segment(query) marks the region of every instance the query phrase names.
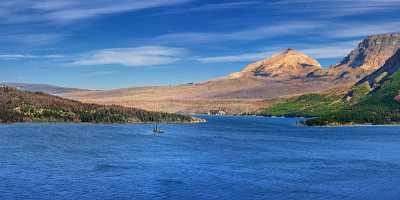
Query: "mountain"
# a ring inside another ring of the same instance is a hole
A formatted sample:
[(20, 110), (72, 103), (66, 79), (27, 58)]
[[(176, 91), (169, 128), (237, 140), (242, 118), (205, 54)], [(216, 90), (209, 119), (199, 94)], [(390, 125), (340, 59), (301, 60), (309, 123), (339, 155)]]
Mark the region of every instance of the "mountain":
[[(374, 96), (373, 94), (388, 88), (389, 87), (393, 89), (390, 93), (384, 94), (388, 96), (392, 99), (389, 101), (395, 101), (399, 94), (400, 89), (400, 85), (388, 85), (388, 83), (392, 83), (396, 73), (400, 73), (400, 48), (393, 57), (387, 60), (385, 64), (380, 68), (369, 75), (365, 77), (355, 84), (348, 93), (346, 97), (347, 100), (352, 102), (358, 103), (365, 96)], [(398, 88), (398, 90), (395, 89)]]
[(133, 108), (127, 108), (119, 106), (107, 106), (92, 104), (87, 104), (76, 101), (66, 99), (59, 97), (37, 92), (35, 93), (26, 91), (22, 91), (17, 89), (4, 86), (0, 86), (0, 123), (29, 122), (76, 122), (99, 123), (128, 123), (159, 122), (193, 122), (200, 121), (189, 116), (174, 114), (151, 112)]
[[(63, 94), (67, 97), (85, 102), (112, 105), (113, 104), (140, 108), (155, 111), (189, 113), (207, 113), (211, 111), (223, 111), (230, 114), (253, 113), (261, 109), (291, 97), (312, 93), (319, 93), (336, 88), (348, 88), (364, 77), (380, 67), (388, 58), (392, 56), (400, 45), (400, 33), (369, 36), (339, 64), (328, 69), (322, 69), (318, 61), (303, 53), (293, 49), (288, 49), (280, 53), (245, 66), (243, 70), (218, 79), (202, 82), (171, 86), (151, 87), (137, 87), (104, 91), (75, 91)], [(356, 90), (359, 92), (364, 90)], [(330, 100), (338, 100), (334, 98)]]
[(389, 59), (388, 59), (384, 65), (380, 68), (369, 75), (360, 80), (356, 85), (357, 86), (365, 84), (368, 84), (372, 91), (376, 89), (389, 77), (396, 72), (400, 70), (400, 49), (395, 53), (396, 54)]
[(35, 84), (21, 83), (17, 83), (7, 82), (3, 84), (10, 87), (19, 88), (17, 89), (24, 90), (34, 92), (41, 92), (49, 94), (62, 96), (62, 94), (66, 93), (82, 91), (87, 91), (87, 90), (75, 88), (69, 88), (51, 85), (45, 84)]
[(393, 33), (391, 34), (387, 34), (373, 35), (368, 37), (359, 44), (357, 48), (351, 51), (348, 56), (343, 59), (338, 65), (333, 66), (328, 70), (328, 74), (336, 79), (345, 79), (356, 80), (361, 78), (365, 76), (374, 71), (383, 65), (387, 59), (394, 55), (396, 51), (400, 48), (400, 33)]
[(245, 76), (259, 76), (272, 78), (277, 79), (284, 79), (305, 78), (314, 76), (317, 72), (321, 72), (322, 70), (320, 63), (314, 59), (298, 51), (289, 48), (285, 51), (281, 53), (273, 55), (272, 57), (247, 65), (241, 72), (233, 74), (229, 77), (234, 78), (239, 78)]
[(299, 97), (289, 99), (264, 110), (259, 114), (266, 115), (301, 116), (313, 116), (317, 118), (305, 121), (306, 125), (326, 125), (363, 124), (367, 123), (374, 124), (387, 124), (400, 123), (400, 103), (399, 99), (400, 93), (400, 49), (395, 54), (385, 62), (385, 64), (377, 70), (364, 78), (348, 89), (340, 90), (335, 90), (324, 93), (303, 95)]
[(284, 97), (304, 94), (312, 92), (321, 92), (336, 85), (317, 75), (322, 70), (320, 65), (317, 61), (302, 53), (292, 49), (289, 49), (281, 53), (247, 66), (242, 71), (229, 76), (210, 81), (172, 86), (156, 87), (144, 87), (132, 88), (104, 91), (86, 91), (67, 93), (66, 97), (86, 102), (112, 105), (114, 104), (141, 108), (147, 110), (170, 112), (193, 113), (208, 113), (211, 111), (223, 111), (229, 114), (251, 113)]

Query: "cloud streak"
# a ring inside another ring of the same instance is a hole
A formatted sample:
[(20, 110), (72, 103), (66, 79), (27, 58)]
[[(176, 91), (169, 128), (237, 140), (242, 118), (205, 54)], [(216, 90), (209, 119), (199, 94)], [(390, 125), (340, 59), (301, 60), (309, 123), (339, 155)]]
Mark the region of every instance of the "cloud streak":
[(193, 0), (115, 0), (111, 1), (101, 0), (84, 1), (78, 0), (43, 0), (39, 1), (25, 0), (5, 0), (0, 3), (0, 18), (3, 24), (27, 23), (30, 22), (67, 22), (107, 15), (128, 12), (133, 12), (148, 9), (178, 5), (187, 3)]
[(189, 51), (183, 48), (168, 47), (162, 46), (140, 46), (142, 47), (122, 48), (116, 48), (102, 49), (84, 53), (59, 55), (61, 54), (0, 54), (0, 60), (7, 60), (22, 61), (31, 60), (54, 61), (61, 63), (67, 66), (69, 65), (80, 66), (90, 66), (113, 65), (127, 66), (132, 67), (155, 66), (171, 64), (183, 60), (185, 56), (189, 55)]
[(264, 4), (263, 3), (262, 1), (242, 1), (240, 2), (235, 2), (215, 3), (211, 3), (205, 4), (190, 8), (180, 9), (176, 9), (162, 12), (157, 14), (158, 15), (178, 14), (194, 12), (205, 12), (216, 11), (227, 10), (238, 9), (249, 8), (253, 6), (260, 5)]
[(318, 22), (312, 22), (304, 21), (302, 22), (291, 22), (283, 24), (273, 24), (266, 26), (258, 27), (236, 32), (217, 33), (207, 32), (203, 33), (195, 32), (189, 32), (168, 34), (159, 36), (155, 38), (155, 41), (162, 42), (171, 42), (183, 44), (202, 43), (218, 42), (235, 41), (245, 40), (249, 41), (263, 39), (271, 38), (279, 36), (283, 36), (296, 35), (300, 33), (307, 33), (307, 31), (315, 30), (323, 25)]
[(126, 48), (119, 48), (98, 50), (87, 54), (82, 56), (78, 59), (72, 62), (73, 65), (88, 65), (92, 66), (99, 65), (120, 65), (133, 67), (144, 66), (153, 66), (164, 65), (174, 63), (179, 61), (189, 52), (185, 49), (181, 48), (166, 47), (160, 46), (142, 46), (144, 47)]
[(340, 24), (333, 24), (329, 26), (331, 27), (335, 27), (328, 31), (321, 35), (324, 36), (332, 38), (346, 38), (359, 37), (363, 37), (376, 34), (382, 34), (387, 33), (400, 32), (400, 22), (371, 22), (369, 23), (349, 23), (344, 25)]
[[(354, 49), (359, 41), (347, 41), (349, 42), (344, 42), (318, 45), (314, 46), (309, 46), (308, 44), (298, 45), (297, 49), (306, 54), (318, 59), (341, 58), (345, 56), (353, 49)], [(276, 53), (282, 52), (284, 50), (280, 47), (275, 47), (275, 48), (263, 51), (260, 51), (251, 53), (247, 53), (231, 55), (204, 57), (198, 58), (197, 61), (204, 63), (210, 63), (243, 62), (252, 62), (270, 57)]]
[(317, 13), (322, 18), (328, 18), (350, 16), (372, 13), (393, 11), (399, 9), (400, 4), (400, 0), (337, 0), (333, 1), (329, 0), (283, 0), (273, 2), (266, 4), (270, 7), (283, 10), (281, 12), (298, 14), (303, 13)]
[(5, 60), (19, 60), (36, 59), (53, 59), (64, 58), (64, 56), (62, 55), (52, 54), (46, 55), (42, 55), (24, 54), (0, 54), (0, 59)]

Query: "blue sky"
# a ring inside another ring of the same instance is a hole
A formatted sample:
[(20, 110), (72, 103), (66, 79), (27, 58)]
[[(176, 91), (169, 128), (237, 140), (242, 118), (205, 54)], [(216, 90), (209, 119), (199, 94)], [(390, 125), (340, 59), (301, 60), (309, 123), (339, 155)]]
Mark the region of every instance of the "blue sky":
[(182, 0), (2, 0), (0, 4), (0, 64), (1, 69), (0, 80), (11, 82), (44, 83), (73, 87), (100, 89), (105, 89), (149, 85), (168, 85), (201, 81), (219, 77), (240, 70), (247, 64), (290, 47), (300, 50), (316, 58), (325, 66), (338, 62), (367, 35), (400, 31), (400, 0), (244, 0), (240, 1)]

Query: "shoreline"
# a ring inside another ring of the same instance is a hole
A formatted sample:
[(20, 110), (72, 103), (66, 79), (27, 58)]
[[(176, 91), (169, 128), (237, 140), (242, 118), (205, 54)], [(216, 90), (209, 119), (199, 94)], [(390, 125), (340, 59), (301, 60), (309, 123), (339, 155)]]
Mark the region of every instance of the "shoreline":
[(193, 117), (192, 116), (192, 121), (184, 122), (136, 122), (126, 122), (116, 123), (112, 123), (98, 122), (100, 123), (92, 122), (76, 122), (70, 121), (72, 122), (58, 121), (33, 121), (13, 122), (9, 122), (11, 123), (5, 122), (0, 122), (0, 126), (3, 125), (22, 124), (74, 124), (93, 125), (132, 125), (151, 124), (156, 124), (154, 123), (163, 124), (174, 124), (178, 125), (183, 124), (181, 125), (188, 124), (196, 124), (207, 123), (207, 120), (201, 118)]

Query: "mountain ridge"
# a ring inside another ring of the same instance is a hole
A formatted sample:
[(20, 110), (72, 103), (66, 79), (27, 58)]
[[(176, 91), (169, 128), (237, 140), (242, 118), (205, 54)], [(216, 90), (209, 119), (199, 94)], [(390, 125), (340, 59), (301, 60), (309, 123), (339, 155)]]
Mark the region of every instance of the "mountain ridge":
[(322, 71), (322, 68), (319, 62), (313, 58), (301, 52), (291, 48), (289, 48), (282, 52), (275, 54), (268, 58), (263, 59), (250, 64), (245, 67), (242, 71), (235, 73), (228, 76), (230, 78), (241, 78), (247, 76), (254, 76), (278, 79), (307, 78), (311, 74), (317, 71)]
[(357, 47), (350, 52), (339, 64), (332, 66), (328, 69), (328, 75), (336, 79), (345, 79), (356, 80), (362, 78), (367, 75), (381, 67), (389, 58), (393, 56), (400, 47), (400, 33), (390, 33), (386, 34), (378, 34), (369, 36), (360, 42)]

